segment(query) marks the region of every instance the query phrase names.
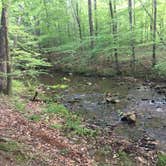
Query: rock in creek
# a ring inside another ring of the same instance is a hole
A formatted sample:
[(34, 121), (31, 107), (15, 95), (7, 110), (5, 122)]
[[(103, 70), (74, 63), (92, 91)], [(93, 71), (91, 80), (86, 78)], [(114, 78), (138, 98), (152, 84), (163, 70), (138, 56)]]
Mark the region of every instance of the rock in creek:
[(126, 112), (128, 113), (123, 113), (125, 114), (121, 115), (121, 121), (124, 121), (130, 123), (128, 124), (135, 123), (136, 123), (136, 113), (134, 112)]
[(110, 103), (115, 104), (120, 102), (119, 98), (118, 100), (117, 97), (118, 96), (114, 96), (109, 92), (107, 93), (106, 94), (104, 98), (105, 103)]
[(164, 85), (157, 85), (153, 88), (155, 89), (157, 93), (162, 94), (166, 94), (166, 86)]

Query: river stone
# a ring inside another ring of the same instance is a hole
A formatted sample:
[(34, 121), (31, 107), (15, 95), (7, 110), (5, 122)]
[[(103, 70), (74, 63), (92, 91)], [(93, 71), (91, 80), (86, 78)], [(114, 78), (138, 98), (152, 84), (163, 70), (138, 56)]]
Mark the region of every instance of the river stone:
[(105, 100), (108, 104), (109, 103), (115, 104), (120, 102), (119, 98), (118, 100), (117, 98), (117, 94), (116, 96), (112, 96), (112, 95), (109, 91), (108, 94), (107, 92), (105, 96)]
[(128, 113), (124, 113), (121, 118), (121, 121), (125, 121), (129, 123), (136, 123), (136, 113), (134, 112), (126, 112)]

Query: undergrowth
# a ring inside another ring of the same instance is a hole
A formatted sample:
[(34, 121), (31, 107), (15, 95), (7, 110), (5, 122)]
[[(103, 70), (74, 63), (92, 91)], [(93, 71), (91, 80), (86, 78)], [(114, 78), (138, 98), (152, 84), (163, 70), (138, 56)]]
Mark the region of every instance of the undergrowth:
[(84, 127), (83, 122), (81, 118), (77, 115), (68, 111), (63, 105), (59, 104), (50, 103), (44, 110), (44, 113), (51, 114), (49, 115), (53, 115), (55, 114), (60, 116), (65, 119), (65, 121), (63, 125), (52, 124), (51, 127), (56, 128), (61, 128), (66, 133), (70, 133), (77, 134), (81, 136), (95, 136), (97, 131), (89, 129), (85, 126)]
[(166, 166), (166, 154), (159, 154), (158, 157), (157, 166)]

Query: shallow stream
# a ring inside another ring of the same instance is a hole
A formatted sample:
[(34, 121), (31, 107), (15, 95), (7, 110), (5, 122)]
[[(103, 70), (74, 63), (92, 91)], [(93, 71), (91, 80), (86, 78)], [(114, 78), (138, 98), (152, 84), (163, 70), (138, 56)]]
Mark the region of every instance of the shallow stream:
[[(129, 78), (124, 80), (119, 79), (96, 77), (86, 77), (69, 74), (55, 74), (52, 76), (42, 76), (41, 82), (47, 85), (63, 84), (68, 85), (68, 88), (60, 91), (63, 96), (63, 101), (64, 105), (72, 111), (78, 112), (82, 114), (86, 120), (90, 123), (98, 125), (104, 128), (108, 126), (112, 126), (116, 124), (115, 131), (117, 135), (136, 141), (141, 138), (145, 134), (147, 134), (160, 142), (160, 149), (166, 152), (166, 96), (159, 94), (151, 87), (151, 83), (146, 83), (142, 81)], [(120, 121), (119, 118), (119, 112), (130, 112), (135, 111), (137, 115), (136, 125), (129, 125)], [(116, 96), (120, 102), (116, 104), (104, 104), (104, 97), (106, 92), (110, 92), (114, 96)]]

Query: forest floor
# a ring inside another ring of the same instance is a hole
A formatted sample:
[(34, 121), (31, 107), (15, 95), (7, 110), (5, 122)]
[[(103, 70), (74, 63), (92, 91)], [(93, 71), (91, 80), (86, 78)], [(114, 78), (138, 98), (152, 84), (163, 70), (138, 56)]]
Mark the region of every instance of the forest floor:
[[(144, 165), (151, 166), (156, 165), (157, 161), (157, 151), (155, 148), (151, 148), (152, 143), (149, 138), (141, 140), (139, 143), (130, 142), (114, 135), (113, 128), (106, 130), (110, 131), (101, 131), (99, 135), (95, 137), (81, 137), (73, 136), (73, 138), (65, 136), (63, 132), (57, 129), (50, 128), (49, 121), (56, 121), (56, 123), (61, 123), (58, 121), (63, 121), (59, 117), (55, 117), (47, 122), (42, 120), (34, 122), (30, 120), (23, 114), (17, 110), (11, 105), (9, 100), (5, 97), (1, 97), (0, 106), (0, 166), (17, 166), (21, 165), (26, 166), (70, 166), (88, 166), (103, 165), (102, 161), (104, 157), (105, 165), (112, 166), (116, 165), (123, 166), (139, 166)], [(26, 110), (30, 109), (37, 113), (41, 111), (41, 104), (37, 102), (28, 102)], [(146, 146), (141, 146), (144, 144)]]
[(31, 166), (29, 165), (38, 166), (48, 165), (61, 166), (79, 165), (81, 166), (92, 165), (92, 159), (89, 158), (87, 154), (87, 148), (83, 144), (79, 145), (75, 145), (71, 144), (69, 140), (61, 135), (61, 134), (58, 130), (49, 128), (46, 124), (42, 123), (37, 123), (30, 121), (28, 121), (25, 117), (8, 106), (8, 103), (2, 102), (0, 104), (0, 166), (11, 166), (24, 165)]

